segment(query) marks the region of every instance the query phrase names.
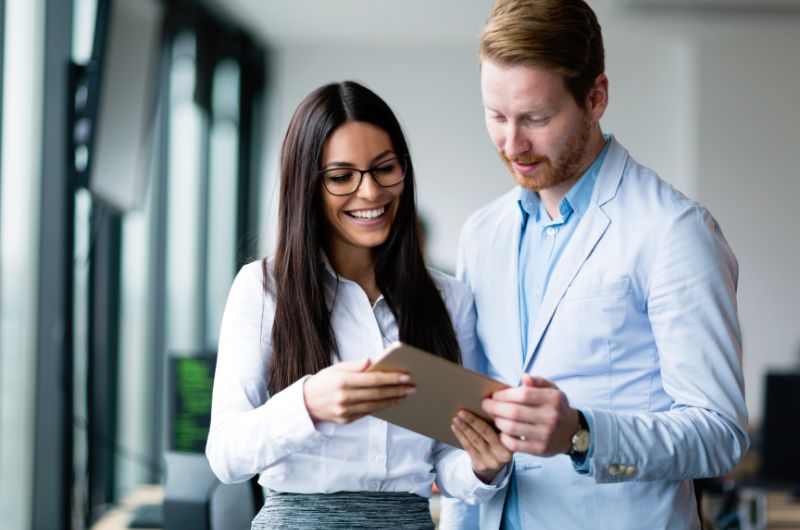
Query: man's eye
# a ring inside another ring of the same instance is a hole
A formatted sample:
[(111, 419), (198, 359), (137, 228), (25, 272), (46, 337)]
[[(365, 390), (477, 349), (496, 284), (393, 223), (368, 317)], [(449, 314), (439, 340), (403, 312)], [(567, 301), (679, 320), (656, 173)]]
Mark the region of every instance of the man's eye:
[(529, 117), (525, 119), (525, 121), (533, 125), (543, 125), (549, 122), (549, 117)]

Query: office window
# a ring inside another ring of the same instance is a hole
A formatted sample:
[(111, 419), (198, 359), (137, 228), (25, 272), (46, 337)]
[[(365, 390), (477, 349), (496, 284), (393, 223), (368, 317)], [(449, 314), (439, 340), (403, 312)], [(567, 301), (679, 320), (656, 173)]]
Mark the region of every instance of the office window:
[(117, 419), (116, 483), (114, 487), (117, 499), (139, 486), (158, 479), (158, 473), (153, 477), (153, 470), (161, 467), (160, 459), (153, 454), (152, 442), (156, 393), (154, 391), (160, 383), (153, 378), (157, 356), (154, 351), (153, 311), (155, 295), (155, 243), (158, 234), (157, 213), (158, 175), (155, 167), (150, 168), (150, 180), (144, 205), (140, 210), (128, 212), (122, 220), (119, 328), (119, 357)]
[(229, 288), (236, 272), (237, 247), (236, 238), (236, 222), (238, 185), (239, 115), (240, 71), (238, 63), (229, 58), (218, 64), (215, 70), (212, 88), (212, 119), (210, 131), (209, 192), (207, 227), (208, 233), (206, 255), (207, 262), (206, 289), (208, 294), (206, 304), (205, 348), (215, 352), (218, 341), (219, 328)]
[(166, 336), (167, 352), (194, 352), (203, 348), (201, 330), (204, 315), (201, 278), (205, 260), (203, 253), (203, 207), (204, 189), (202, 161), (203, 151), (203, 137), (207, 132), (207, 118), (194, 101), (196, 78), (196, 39), (193, 33), (187, 32), (178, 35), (173, 42), (169, 100), (170, 128), (168, 135), (167, 254), (167, 319)]
[(0, 510), (3, 528), (10, 530), (27, 530), (31, 523), (33, 462), (34, 404), (38, 284), (39, 205), (41, 176), (41, 136), (43, 84), (44, 0), (5, 0), (3, 37), (2, 168), (0, 175), (0, 328)]

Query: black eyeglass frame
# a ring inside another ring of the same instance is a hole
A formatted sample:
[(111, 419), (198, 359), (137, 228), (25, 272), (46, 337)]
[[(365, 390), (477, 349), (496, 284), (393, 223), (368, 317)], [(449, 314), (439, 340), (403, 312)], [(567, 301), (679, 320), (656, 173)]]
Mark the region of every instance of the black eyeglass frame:
[[(408, 155), (396, 155), (383, 160), (368, 169), (361, 169), (353, 167), (330, 168), (319, 170), (318, 174), (322, 181), (323, 185), (328, 193), (335, 196), (346, 196), (357, 192), (361, 185), (363, 178), (366, 173), (370, 173), (376, 185), (383, 188), (390, 188), (404, 181), (409, 169), (410, 161)], [(337, 193), (330, 190), (327, 185), (325, 178), (325, 173), (337, 170), (346, 170), (359, 173), (359, 179), (353, 191), (346, 193)], [(403, 170), (402, 177), (394, 183), (385, 185), (381, 184), (372, 171), (393, 160), (397, 160), (400, 164)]]

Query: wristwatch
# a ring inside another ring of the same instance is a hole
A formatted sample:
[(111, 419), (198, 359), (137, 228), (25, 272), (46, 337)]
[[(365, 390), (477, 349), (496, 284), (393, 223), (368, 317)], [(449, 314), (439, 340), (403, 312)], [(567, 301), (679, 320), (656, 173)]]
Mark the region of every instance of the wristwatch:
[(590, 444), (590, 433), (587, 421), (581, 411), (577, 410), (578, 416), (579, 426), (577, 431), (573, 435), (571, 439), (571, 448), (568, 454), (572, 459), (574, 461), (581, 463), (585, 461)]

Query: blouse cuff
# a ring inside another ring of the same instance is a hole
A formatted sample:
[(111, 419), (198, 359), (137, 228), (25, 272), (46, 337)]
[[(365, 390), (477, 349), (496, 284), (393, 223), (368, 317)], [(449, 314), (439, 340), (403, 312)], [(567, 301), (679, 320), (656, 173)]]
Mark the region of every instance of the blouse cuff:
[(305, 404), (303, 389), (305, 381), (309, 376), (305, 376), (270, 398), (267, 403), (273, 411), (276, 409), (281, 411), (281, 422), (272, 422), (273, 434), (276, 441), (291, 452), (321, 444), (325, 437), (325, 429), (318, 429), (312, 420)]

